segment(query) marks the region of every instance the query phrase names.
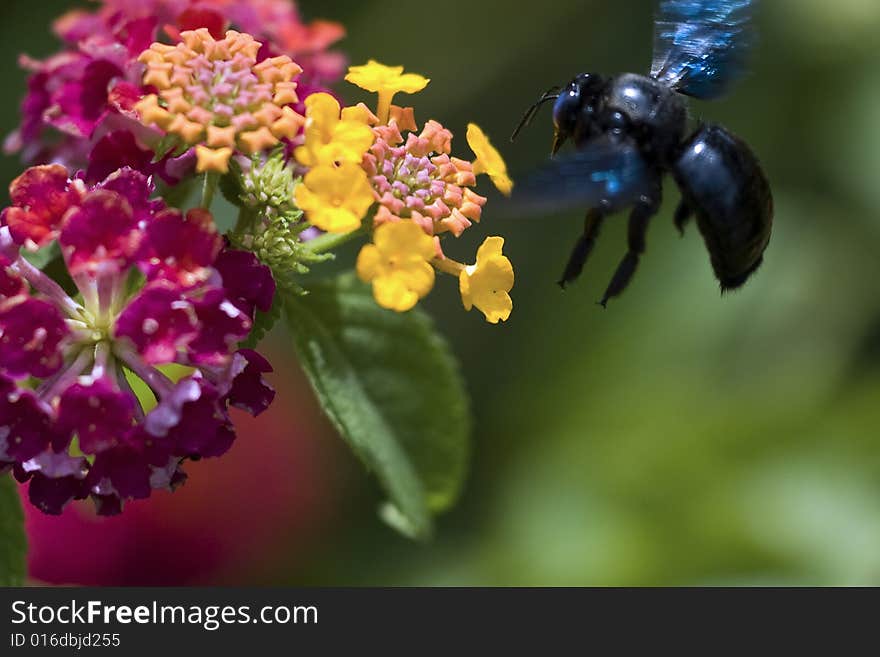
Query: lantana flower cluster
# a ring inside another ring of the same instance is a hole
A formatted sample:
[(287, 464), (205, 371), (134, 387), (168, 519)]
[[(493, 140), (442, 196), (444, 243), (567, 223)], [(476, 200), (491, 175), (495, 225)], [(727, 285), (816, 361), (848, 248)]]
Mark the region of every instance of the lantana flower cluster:
[(227, 173), (229, 161), (236, 150), (251, 156), (278, 145), (282, 139), (292, 140), (298, 135), (304, 119), (289, 106), (298, 102), (296, 77), (302, 73), (302, 68), (285, 55), (257, 61), (261, 45), (250, 35), (229, 31), (223, 39), (215, 39), (207, 28), (182, 33), (183, 42), (172, 46), (156, 42), (138, 58), (148, 67), (143, 83), (158, 89), (158, 94), (148, 94), (135, 107), (142, 121), (178, 138), (179, 142), (196, 148), (198, 173), (212, 171)]
[(30, 500), (46, 513), (59, 513), (71, 499), (93, 498), (100, 514), (118, 513), (127, 500), (148, 497), (154, 489), (172, 489), (183, 482), (185, 461), (223, 455), (235, 439), (230, 407), (258, 414), (270, 405), (275, 393), (262, 376), (273, 368), (257, 351), (245, 348), (257, 315), (272, 307), (276, 288), (271, 269), (252, 252), (233, 248), (215, 225), (208, 194), (199, 206), (172, 207), (158, 193), (192, 182), (199, 169), (218, 171), (233, 154), (258, 154), (296, 139), (302, 126), (300, 93), (309, 94), (340, 78), (346, 64), (342, 55), (326, 50), (345, 34), (341, 25), (325, 21), (305, 24), (289, 0), (103, 0), (95, 11), (75, 10), (59, 18), (53, 26), (64, 50), (40, 62), (23, 56), (21, 63), (30, 73), (20, 127), (6, 140), (6, 149), (33, 165), (10, 185), (10, 205), (0, 217), (0, 470), (9, 469), (28, 486)]
[[(9, 188), (13, 204), (3, 212), (0, 239), (0, 465), (12, 466), (20, 481), (30, 481), (30, 500), (47, 513), (57, 513), (71, 499), (93, 497), (101, 514), (118, 513), (124, 500), (147, 497), (154, 488), (172, 488), (183, 480), (182, 461), (220, 455), (228, 450), (235, 436), (228, 410), (233, 405), (257, 414), (268, 408), (274, 393), (261, 376), (272, 369), (261, 355), (235, 346), (249, 335), (256, 309), (270, 307), (275, 287), (269, 270), (250, 253), (226, 249), (209, 212), (197, 208), (184, 214), (155, 198), (149, 177), (126, 167), (93, 187), (73, 178), (61, 164), (30, 168)], [(57, 243), (74, 289), (67, 290), (26, 260), (20, 248), (47, 248)], [(133, 390), (138, 387), (150, 389), (151, 409)], [(177, 378), (161, 367), (176, 366)]]
[[(156, 91), (150, 78), (145, 78), (141, 56), (153, 43), (178, 44), (183, 32), (204, 29), (220, 41), (231, 27), (259, 41), (259, 49), (253, 54), (259, 62), (281, 56), (293, 58), (304, 71), (298, 82), (301, 96), (324, 90), (342, 76), (346, 63), (342, 54), (327, 50), (346, 34), (342, 25), (328, 21), (303, 22), (292, 0), (100, 0), (100, 7), (94, 11), (75, 9), (56, 20), (53, 29), (64, 49), (42, 61), (23, 55), (19, 63), (29, 72), (28, 91), (21, 106), (22, 124), (6, 139), (5, 148), (8, 153), (20, 152), (27, 163), (57, 162), (76, 170), (90, 165), (98, 171), (91, 176), (94, 181), (125, 164), (140, 169), (148, 168), (174, 184), (191, 173), (194, 152), (162, 153), (161, 132), (142, 125), (135, 107), (144, 97)], [(157, 150), (164, 156), (159, 163), (153, 163)], [(301, 111), (301, 106), (294, 103), (293, 110)]]
[[(72, 500), (91, 498), (100, 514), (119, 513), (127, 501), (149, 497), (154, 490), (172, 490), (184, 481), (186, 462), (224, 455), (235, 441), (233, 407), (257, 416), (268, 408), (276, 394), (264, 378), (273, 367), (255, 348), (290, 296), (309, 292), (309, 274), (345, 242), (361, 237), (365, 240), (354, 267), (382, 307), (401, 313), (410, 310), (433, 289), (437, 272), (457, 277), (464, 308), (478, 308), (492, 324), (509, 319), (514, 275), (500, 236), (486, 238), (470, 265), (448, 257), (448, 244), (482, 219), (489, 201), (475, 190), (479, 176), (486, 174), (503, 194), (513, 188), (502, 157), (476, 125), (469, 125), (466, 138), (475, 159), (454, 156), (452, 133), (434, 119), (417, 125), (414, 109), (393, 104), (397, 93), (415, 94), (428, 86), (427, 78), (374, 62), (349, 68), (347, 80), (379, 96), (375, 111), (362, 104), (345, 106), (323, 87), (343, 75), (344, 59), (326, 49), (344, 35), (341, 26), (325, 21), (304, 24), (289, 0), (103, 0), (95, 11), (72, 11), (54, 24), (65, 49), (44, 61), (22, 60), (31, 75), (20, 128), (6, 141), (31, 166), (10, 184), (10, 205), (0, 213), (0, 469), (27, 483), (30, 501), (46, 513), (57, 514)], [(217, 228), (215, 201), (221, 194), (238, 210), (238, 223), (224, 234)]]
[(346, 80), (379, 96), (376, 114), (363, 105), (343, 109), (329, 94), (314, 94), (306, 100), (305, 144), (295, 151), (300, 164), (311, 168), (296, 191), (296, 201), (310, 223), (327, 232), (344, 234), (359, 230), (365, 220), (374, 242), (363, 247), (357, 261), (358, 276), (372, 284), (376, 301), (382, 306), (402, 313), (412, 308), (433, 289), (436, 271), (457, 277), (465, 309), (478, 308), (492, 324), (507, 320), (513, 308), (509, 293), (514, 283), (514, 271), (508, 258), (502, 254), (503, 238), (490, 236), (479, 250), (475, 264), (467, 265), (447, 257), (442, 240), (450, 235), (456, 238), (481, 219), (487, 198), (474, 192), (478, 175), (486, 173), (501, 192), (510, 195), (513, 185), (502, 158), (478, 125), (469, 125), (466, 138), (477, 159), (469, 161), (452, 155), (453, 133), (433, 119), (418, 127), (413, 108), (393, 105), (397, 93), (418, 93), (430, 82), (420, 75), (405, 73), (402, 67), (388, 67), (372, 60), (367, 65), (351, 67)]

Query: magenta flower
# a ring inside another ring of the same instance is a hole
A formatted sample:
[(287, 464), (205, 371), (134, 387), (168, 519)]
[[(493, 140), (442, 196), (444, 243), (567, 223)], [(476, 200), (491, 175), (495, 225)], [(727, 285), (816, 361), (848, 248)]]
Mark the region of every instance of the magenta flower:
[[(5, 141), (6, 152), (20, 152), (27, 163), (60, 163), (72, 169), (89, 167), (89, 179), (94, 182), (125, 165), (160, 176), (173, 185), (181, 179), (179, 164), (176, 171), (166, 171), (164, 161), (157, 169), (152, 162), (162, 134), (146, 128), (138, 122), (134, 107), (145, 95), (155, 90), (142, 85), (143, 65), (137, 61), (141, 53), (163, 37), (176, 42), (184, 31), (206, 28), (219, 40), (230, 26), (249, 33), (264, 44), (257, 61), (283, 54), (299, 59), (306, 70), (300, 82), (301, 98), (340, 79), (347, 63), (342, 55), (326, 50), (346, 34), (341, 25), (326, 21), (303, 23), (294, 4), (288, 0), (101, 0), (98, 11), (73, 10), (55, 21), (54, 31), (64, 44), (64, 50), (41, 61), (22, 56), (20, 65), (30, 73), (27, 95), (21, 105), (22, 124)], [(109, 133), (130, 133), (133, 143), (101, 143)], [(143, 169), (139, 158), (147, 159)]]
[[(185, 215), (154, 199), (150, 178), (132, 169), (122, 169), (95, 185), (69, 178), (64, 167), (53, 165), (29, 169), (11, 185), (13, 204), (0, 218), (0, 468), (12, 468), (19, 481), (29, 481), (29, 498), (42, 511), (56, 515), (70, 500), (91, 497), (101, 514), (119, 513), (125, 500), (148, 497), (153, 489), (172, 489), (185, 479), (181, 466), (185, 460), (223, 455), (236, 437), (227, 409), (233, 405), (257, 415), (268, 407), (275, 394), (262, 377), (272, 366), (254, 351), (237, 351), (237, 344), (249, 335), (256, 309), (269, 310), (275, 290), (271, 274), (252, 254), (226, 250), (208, 211), (194, 209)], [(76, 291), (71, 294), (20, 256), (21, 247), (35, 249), (57, 240)], [(147, 405), (133, 390), (146, 387), (156, 402)], [(183, 375), (175, 381), (162, 367), (174, 364)]]
[[(125, 21), (123, 16), (116, 16), (113, 21), (91, 32), (84, 33), (74, 46), (42, 61), (21, 57), (21, 65), (32, 74), (28, 82), (28, 91), (21, 106), (22, 124), (6, 141), (6, 152), (21, 152), (26, 161), (35, 162), (57, 161), (75, 166), (83, 166), (94, 142), (107, 132), (116, 129), (132, 130), (146, 141), (158, 141), (137, 125), (132, 113), (133, 106), (142, 95), (140, 84), (141, 69), (137, 62), (138, 55), (149, 46), (156, 33), (156, 19), (141, 19)], [(49, 140), (44, 138), (50, 132), (59, 138)]]

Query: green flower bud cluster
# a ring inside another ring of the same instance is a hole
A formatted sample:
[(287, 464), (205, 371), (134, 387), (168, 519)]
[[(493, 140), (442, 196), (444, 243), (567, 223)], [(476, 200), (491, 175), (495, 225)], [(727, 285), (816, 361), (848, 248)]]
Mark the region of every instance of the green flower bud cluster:
[(294, 203), (294, 193), (296, 186), (300, 181), (293, 164), (285, 162), (284, 150), (279, 148), (274, 151), (264, 163), (258, 155), (252, 159), (248, 170), (240, 172), (238, 179), (239, 185), (238, 196), (241, 206), (263, 215), (270, 220), (279, 217), (294, 218), (290, 215), (297, 214), (297, 219), (302, 215)]
[(302, 213), (298, 210), (290, 215), (272, 218), (263, 226), (261, 232), (250, 236), (250, 248), (262, 262), (271, 268), (280, 288), (293, 293), (302, 294), (302, 289), (294, 282), (297, 276), (308, 273), (311, 265), (331, 259), (332, 254), (316, 254), (309, 249), (308, 242), (301, 242), (301, 233), (309, 226), (300, 220)]

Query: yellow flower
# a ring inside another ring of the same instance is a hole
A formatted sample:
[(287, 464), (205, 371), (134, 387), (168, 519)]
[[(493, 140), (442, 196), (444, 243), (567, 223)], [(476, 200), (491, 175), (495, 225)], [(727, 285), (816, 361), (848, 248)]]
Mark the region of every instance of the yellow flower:
[(465, 268), (459, 274), (460, 291), (465, 309), (469, 311), (475, 306), (486, 316), (487, 321), (494, 324), (508, 319), (512, 311), (513, 303), (509, 293), (514, 284), (514, 270), (508, 258), (502, 255), (504, 239), (500, 237), (488, 237), (478, 251), (476, 264)]
[(412, 221), (400, 221), (381, 225), (374, 233), (374, 243), (363, 247), (357, 259), (357, 273), (363, 281), (372, 283), (374, 296), (379, 306), (404, 313), (414, 307), (419, 300), (427, 295), (434, 285), (435, 273), (429, 262), (436, 254), (434, 240)]
[(477, 157), (473, 165), (474, 174), (479, 175), (484, 173), (488, 174), (494, 185), (506, 196), (510, 196), (514, 184), (508, 174), (506, 164), (497, 149), (493, 146), (484, 132), (476, 124), (470, 123), (467, 130), (467, 140), (470, 147)]
[(389, 119), (392, 101), (395, 94), (400, 93), (414, 94), (423, 90), (428, 84), (430, 80), (418, 74), (404, 73), (404, 67), (400, 66), (390, 67), (370, 59), (366, 65), (350, 67), (345, 80), (367, 91), (377, 93), (379, 97), (377, 114), (381, 123), (387, 124)]
[(308, 222), (322, 230), (333, 233), (347, 233), (360, 228), (362, 219), (374, 202), (373, 191), (366, 173), (361, 167), (353, 163), (344, 163), (339, 166), (321, 165), (312, 169), (296, 189), (295, 200), (298, 207), (305, 212)]
[(308, 167), (345, 162), (360, 163), (365, 153), (373, 143), (374, 137), (372, 129), (366, 124), (366, 120), (360, 120), (363, 115), (344, 111), (340, 120), (341, 109), (337, 100), (328, 93), (317, 93), (308, 96), (305, 102), (306, 109), (305, 144), (295, 150), (296, 159), (303, 165)]

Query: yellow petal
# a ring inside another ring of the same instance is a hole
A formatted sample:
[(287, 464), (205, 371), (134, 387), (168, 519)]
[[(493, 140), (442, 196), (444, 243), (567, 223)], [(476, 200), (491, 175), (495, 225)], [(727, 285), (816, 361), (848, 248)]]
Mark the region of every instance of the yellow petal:
[(309, 160), (319, 164), (332, 164), (346, 162), (360, 165), (364, 155), (373, 144), (375, 136), (371, 128), (362, 123), (351, 120), (338, 122), (333, 130), (331, 139), (326, 143), (317, 143), (311, 132), (307, 131), (306, 141), (311, 153), (299, 160), (306, 165)]
[(506, 163), (498, 151), (491, 143), (485, 133), (476, 124), (470, 123), (467, 130), (467, 140), (470, 147), (477, 157), (473, 165), (473, 170), (476, 175), (488, 174), (494, 185), (504, 194), (509, 196), (512, 191), (514, 184), (508, 174)]
[(290, 107), (284, 107), (282, 111), (282, 116), (272, 124), (271, 129), (272, 133), (279, 139), (285, 138), (290, 139), (294, 139), (306, 120)]
[(327, 232), (342, 234), (348, 233), (358, 229), (361, 225), (361, 217), (346, 208), (341, 207), (337, 208), (328, 206), (321, 206), (318, 210), (307, 214), (307, 218), (312, 225)]
[(377, 125), (379, 121), (378, 117), (363, 103), (358, 103), (357, 105), (344, 108), (341, 113), (341, 117), (343, 121), (356, 121), (371, 126)]
[(418, 256), (414, 256), (407, 259), (408, 261), (397, 268), (395, 275), (402, 281), (407, 288), (417, 294), (419, 298), (426, 296), (433, 288), (435, 280), (435, 270), (427, 261)]
[(259, 129), (239, 134), (239, 142), (244, 153), (251, 155), (262, 151), (272, 147), (278, 143), (278, 140), (267, 127), (260, 127)]
[(331, 125), (339, 120), (340, 112), (340, 106), (337, 100), (331, 95), (327, 93), (316, 93), (308, 96), (305, 101), (306, 115), (308, 121), (324, 126)]
[(294, 149), (294, 156), (297, 161), (304, 166), (311, 167), (317, 164), (317, 159), (313, 157), (310, 149), (305, 146), (300, 146)]
[(197, 162), (196, 169), (198, 173), (203, 173), (209, 171), (213, 171), (223, 174), (228, 173), (229, 167), (229, 161), (233, 154), (232, 148), (224, 148), (212, 149), (199, 144), (196, 148)]
[(359, 278), (365, 282), (370, 282), (381, 274), (383, 270), (382, 265), (382, 257), (378, 248), (372, 244), (366, 244), (361, 250), (357, 258), (356, 269)]
[(235, 147), (235, 142), (236, 130), (234, 126), (222, 127), (218, 127), (210, 124), (207, 128), (207, 145), (212, 148), (225, 147)]
[(478, 248), (477, 255), (477, 267), (480, 267), (481, 263), (487, 261), (492, 257), (501, 255), (503, 250), (504, 240), (502, 237), (496, 236), (492, 236), (485, 239), (482, 245)]
[(512, 313), (513, 305), (511, 297), (506, 293), (499, 293), (495, 298), (492, 304), (479, 308), (484, 314), (486, 319), (489, 323), (496, 324), (500, 321), (507, 321)]
[(317, 194), (316, 194), (303, 183), (296, 186), (294, 194), (294, 199), (297, 207), (307, 213), (319, 207), (320, 205), (320, 199)]
[(191, 121), (181, 115), (177, 115), (169, 125), (167, 130), (180, 136), (182, 140), (188, 144), (195, 144), (201, 139), (205, 132), (205, 127), (199, 123)]
[(160, 106), (156, 95), (148, 95), (135, 105), (135, 109), (141, 117), (141, 121), (146, 125), (155, 125), (166, 131), (174, 117), (168, 111)]
[(382, 307), (399, 312), (405, 312), (413, 308), (418, 302), (420, 297), (417, 293), (407, 288), (405, 284), (397, 277), (392, 275), (379, 278), (373, 281), (373, 291), (376, 302)]
[(410, 107), (401, 107), (392, 105), (390, 109), (390, 120), (395, 122), (399, 130), (404, 131), (416, 131), (418, 127), (415, 119), (414, 108)]
[(333, 166), (317, 166), (309, 171), (303, 179), (304, 186), (313, 191), (322, 197), (330, 197), (336, 195), (336, 190), (339, 185), (340, 176)]
[(411, 221), (400, 221), (381, 225), (374, 233), (374, 242), (381, 252), (387, 256), (399, 255), (401, 256), (413, 254), (418, 256), (427, 261), (434, 257), (434, 246), (433, 239), (424, 232), (421, 227)]
[(302, 184), (298, 186), (295, 195), (298, 206), (305, 212), (308, 222), (326, 231), (337, 233), (345, 233), (359, 228), (362, 219), (374, 202), (373, 191), (365, 171), (355, 164), (345, 163), (338, 167), (323, 165), (313, 168), (305, 177)]
[(416, 93), (424, 89), (429, 84), (430, 80), (420, 75), (414, 74), (403, 74), (404, 66), (387, 66), (370, 59), (366, 65), (350, 67), (345, 80), (365, 90), (372, 92), (388, 91), (393, 92)]
[(401, 92), (411, 94), (417, 93), (423, 90), (429, 84), (430, 80), (420, 75), (411, 73), (400, 76), (395, 82), (395, 89)]
[(490, 260), (479, 268), (479, 283), (480, 293), (494, 294), (499, 291), (508, 292), (513, 288), (515, 280), (515, 276), (512, 265), (507, 257), (499, 256)]
[(488, 237), (478, 251), (476, 264), (466, 268), (459, 276), (460, 291), (465, 308), (469, 310), (475, 306), (482, 312), (490, 323), (497, 323), (508, 319), (512, 311), (513, 303), (509, 293), (515, 282), (514, 270), (509, 259), (502, 254), (504, 240), (499, 237)]
[(357, 165), (353, 164), (343, 163), (339, 168), (350, 166), (352, 171), (350, 194), (347, 206), (361, 219), (364, 217), (375, 202), (374, 191), (366, 172)]
[(473, 307), (470, 285), (470, 276), (467, 270), (462, 270), (459, 276), (459, 280), (460, 292), (465, 310), (470, 311)]

